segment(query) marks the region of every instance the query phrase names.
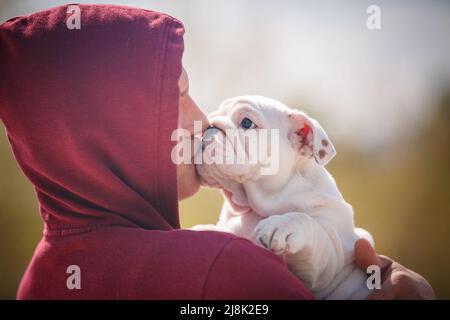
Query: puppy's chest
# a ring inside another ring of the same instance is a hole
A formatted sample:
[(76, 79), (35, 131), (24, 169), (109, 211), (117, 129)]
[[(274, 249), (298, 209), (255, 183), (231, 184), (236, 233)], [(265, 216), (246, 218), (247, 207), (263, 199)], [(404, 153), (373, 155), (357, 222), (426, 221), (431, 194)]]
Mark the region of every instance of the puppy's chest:
[(292, 211), (298, 211), (308, 213), (308, 211), (314, 210), (320, 207), (328, 206), (329, 199), (334, 197), (330, 194), (313, 180), (300, 176), (291, 184), (280, 193), (273, 196), (278, 200), (273, 202), (277, 204), (277, 205), (270, 214), (283, 214)]
[[(284, 197), (289, 198), (293, 200), (299, 200), (303, 198), (307, 198), (312, 196), (314, 194), (318, 194), (322, 192), (320, 187), (316, 183), (310, 179), (299, 175), (292, 183), (285, 188), (281, 194), (285, 193)], [(299, 201), (294, 201), (297, 202)]]

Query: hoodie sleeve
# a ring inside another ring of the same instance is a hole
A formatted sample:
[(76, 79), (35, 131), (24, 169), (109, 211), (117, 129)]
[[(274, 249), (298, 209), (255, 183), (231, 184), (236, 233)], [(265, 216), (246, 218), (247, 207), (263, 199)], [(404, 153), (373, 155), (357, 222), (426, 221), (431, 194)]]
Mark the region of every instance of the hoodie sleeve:
[(281, 258), (266, 250), (258, 247), (246, 240), (242, 239), (236, 239), (227, 243), (218, 254), (211, 267), (208, 273), (203, 290), (203, 299), (228, 299), (241, 300), (266, 299), (307, 300), (314, 299), (314, 297), (298, 278), (289, 271)]

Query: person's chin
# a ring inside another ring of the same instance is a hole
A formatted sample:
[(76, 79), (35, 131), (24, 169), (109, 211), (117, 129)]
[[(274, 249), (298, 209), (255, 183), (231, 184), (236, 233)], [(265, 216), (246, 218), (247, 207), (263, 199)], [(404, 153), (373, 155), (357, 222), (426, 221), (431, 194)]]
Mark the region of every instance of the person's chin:
[(179, 200), (183, 200), (188, 198), (196, 194), (200, 187), (200, 184), (197, 184), (199, 185), (191, 186), (188, 188), (182, 188), (182, 190), (180, 190), (178, 196)]
[(197, 193), (199, 189), (201, 184), (200, 179), (196, 171), (194, 166), (193, 169), (194, 170), (190, 170), (189, 175), (185, 175), (178, 183), (179, 184), (178, 191), (178, 198), (179, 200), (183, 200), (192, 196)]

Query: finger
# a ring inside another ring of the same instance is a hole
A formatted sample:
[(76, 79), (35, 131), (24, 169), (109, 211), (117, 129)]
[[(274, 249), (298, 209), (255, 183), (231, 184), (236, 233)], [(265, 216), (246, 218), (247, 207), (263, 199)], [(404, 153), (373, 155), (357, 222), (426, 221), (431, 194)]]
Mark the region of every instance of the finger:
[(367, 300), (395, 300), (396, 298), (395, 290), (391, 289), (387, 290), (380, 289), (382, 290), (377, 290), (377, 291), (369, 295), (366, 299)]
[(382, 285), (381, 289), (374, 289), (374, 292), (369, 295), (366, 299), (369, 300), (392, 300), (397, 299), (398, 295), (398, 290), (399, 290), (398, 286), (393, 286), (391, 281), (389, 280), (391, 279), (387, 279)]
[[(398, 298), (399, 294), (399, 290), (401, 290), (401, 286), (397, 282), (394, 286), (393, 279), (393, 275), (394, 271), (392, 268), (386, 267), (385, 271), (383, 272), (382, 279), (381, 289), (374, 289), (372, 293), (365, 299), (370, 300), (393, 300)], [(384, 256), (380, 256), (381, 267), (387, 262), (389, 263), (389, 267), (392, 263), (392, 260)]]
[(361, 270), (366, 271), (368, 267), (372, 265), (376, 265), (380, 266), (380, 261), (374, 249), (368, 240), (362, 238), (356, 241), (354, 250), (355, 252), (355, 263)]
[(383, 255), (379, 255), (378, 258), (380, 263), (379, 265), (382, 270), (387, 268), (387, 267), (391, 266), (394, 261), (388, 257)]

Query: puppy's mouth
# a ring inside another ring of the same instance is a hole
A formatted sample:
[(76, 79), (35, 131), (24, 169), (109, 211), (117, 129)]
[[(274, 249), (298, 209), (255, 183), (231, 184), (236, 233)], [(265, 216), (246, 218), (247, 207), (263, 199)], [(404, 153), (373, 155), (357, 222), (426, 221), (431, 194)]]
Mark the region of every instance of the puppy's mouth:
[(224, 195), (227, 199), (236, 214), (243, 214), (248, 212), (252, 210), (251, 209), (247, 204), (247, 206), (236, 203), (233, 198), (233, 193), (225, 189), (222, 189)]
[(240, 143), (240, 137), (234, 132), (230, 134), (229, 130), (239, 130), (225, 123), (211, 121), (211, 125), (204, 130), (202, 138), (202, 146), (201, 150), (207, 173), (206, 174), (212, 176), (217, 180), (225, 179), (234, 181), (240, 183), (250, 179), (254, 179), (259, 176), (258, 172), (259, 168), (256, 163), (249, 162), (252, 158), (247, 155), (247, 148)]

